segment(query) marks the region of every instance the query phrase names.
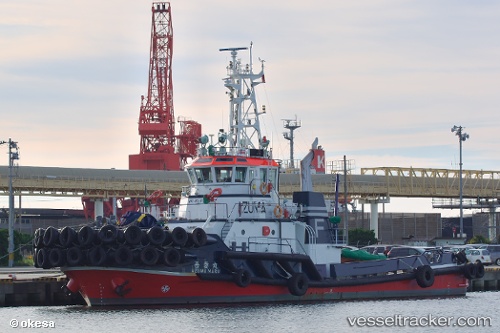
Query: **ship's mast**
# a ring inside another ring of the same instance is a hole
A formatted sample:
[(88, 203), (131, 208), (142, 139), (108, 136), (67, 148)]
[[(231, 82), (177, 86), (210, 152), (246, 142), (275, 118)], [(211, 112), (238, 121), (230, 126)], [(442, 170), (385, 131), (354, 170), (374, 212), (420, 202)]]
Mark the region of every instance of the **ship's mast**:
[(261, 137), (259, 115), (265, 113), (265, 106), (260, 113), (256, 103), (255, 86), (265, 82), (264, 73), (264, 61), (261, 59), (261, 70), (258, 74), (253, 73), (252, 65), (251, 44), (250, 49), (250, 63), (245, 65), (241, 65), (241, 60), (237, 58), (238, 51), (247, 50), (247, 47), (224, 48), (218, 51), (231, 51), (231, 59), (227, 68), (227, 73), (228, 77), (224, 78), (224, 84), (229, 90), (228, 94), (230, 105), (230, 120), (228, 138), (230, 148), (242, 149), (262, 149), (266, 147), (269, 142)]

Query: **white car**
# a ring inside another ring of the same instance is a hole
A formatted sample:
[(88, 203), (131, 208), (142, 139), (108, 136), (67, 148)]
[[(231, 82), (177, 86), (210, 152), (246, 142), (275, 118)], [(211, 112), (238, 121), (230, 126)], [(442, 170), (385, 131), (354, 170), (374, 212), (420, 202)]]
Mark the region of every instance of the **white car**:
[(468, 249), (464, 251), (467, 258), (467, 260), (473, 263), (480, 262), (484, 264), (484, 265), (488, 265), (492, 264), (492, 262), (489, 251), (485, 249)]

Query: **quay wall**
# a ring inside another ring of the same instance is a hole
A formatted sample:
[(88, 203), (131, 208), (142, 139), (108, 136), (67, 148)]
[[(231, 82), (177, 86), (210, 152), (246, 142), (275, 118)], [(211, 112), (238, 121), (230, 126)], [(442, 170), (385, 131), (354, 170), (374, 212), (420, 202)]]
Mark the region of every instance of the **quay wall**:
[[(40, 276), (29, 278), (18, 278), (16, 274), (4, 275), (0, 277), (0, 307), (17, 306), (43, 306), (66, 305), (83, 305), (87, 304), (79, 294), (66, 295), (62, 288), (67, 282), (67, 277), (61, 273), (59, 275), (46, 277)], [(473, 279), (469, 281), (468, 292), (500, 290), (500, 266), (490, 266), (485, 268), (485, 274), (483, 278), (479, 279)]]

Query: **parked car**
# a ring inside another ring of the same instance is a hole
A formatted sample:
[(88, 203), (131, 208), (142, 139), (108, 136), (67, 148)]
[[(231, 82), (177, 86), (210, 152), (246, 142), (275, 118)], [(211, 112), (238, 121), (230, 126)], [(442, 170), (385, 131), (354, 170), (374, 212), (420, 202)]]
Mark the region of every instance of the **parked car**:
[(490, 265), (492, 262), (489, 251), (485, 249), (468, 249), (464, 251), (467, 258), (467, 260), (473, 263), (480, 262), (484, 264), (485, 265)]
[(361, 247), (360, 249), (365, 251), (371, 254), (383, 254), (387, 255), (387, 254), (390, 250), (390, 249), (394, 247), (394, 245), (382, 245), (378, 244), (380, 245), (372, 245)]
[(402, 257), (414, 255), (420, 255), (424, 253), (426, 249), (421, 247), (400, 246), (396, 246), (398, 247), (394, 247), (388, 252), (387, 257), (389, 258)]
[(500, 245), (498, 244), (491, 244), (487, 245), (483, 245), (478, 248), (483, 249), (489, 250), (492, 263), (494, 263), (499, 266), (500, 266)]

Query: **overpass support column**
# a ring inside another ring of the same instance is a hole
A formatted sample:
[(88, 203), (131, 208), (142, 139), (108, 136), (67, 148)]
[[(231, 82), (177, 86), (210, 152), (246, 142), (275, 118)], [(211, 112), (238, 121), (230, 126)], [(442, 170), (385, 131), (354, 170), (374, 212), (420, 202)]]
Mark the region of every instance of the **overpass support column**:
[(378, 202), (371, 202), (370, 205), (370, 229), (373, 230), (374, 230), (375, 236), (375, 238), (379, 238), (378, 232), (379, 228), (378, 217)]
[(495, 207), (491, 207), (490, 210), (488, 225), (489, 225), (488, 232), (488, 236), (489, 240), (495, 240), (497, 236), (497, 223), (495, 211)]
[(378, 211), (378, 204), (390, 203), (390, 198), (388, 195), (387, 197), (367, 198), (361, 199), (360, 198), (359, 203), (364, 204), (370, 204), (370, 230), (373, 230), (376, 238), (379, 239), (379, 234)]
[(95, 199), (94, 206), (94, 220), (96, 220), (98, 216), (104, 217), (104, 206), (103, 199)]

